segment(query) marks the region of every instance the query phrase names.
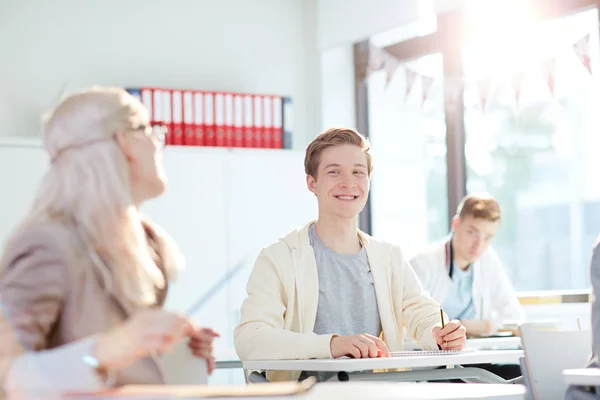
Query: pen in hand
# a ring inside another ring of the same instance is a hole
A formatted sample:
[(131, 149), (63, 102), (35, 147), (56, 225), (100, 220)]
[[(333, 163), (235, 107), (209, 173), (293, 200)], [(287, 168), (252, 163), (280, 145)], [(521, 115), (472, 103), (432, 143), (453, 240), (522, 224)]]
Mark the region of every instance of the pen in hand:
[[(442, 331), (445, 327), (444, 318), (444, 315), (443, 310), (441, 305), (440, 308), (440, 314), (442, 327)], [(447, 345), (447, 342), (444, 338), (444, 344)]]

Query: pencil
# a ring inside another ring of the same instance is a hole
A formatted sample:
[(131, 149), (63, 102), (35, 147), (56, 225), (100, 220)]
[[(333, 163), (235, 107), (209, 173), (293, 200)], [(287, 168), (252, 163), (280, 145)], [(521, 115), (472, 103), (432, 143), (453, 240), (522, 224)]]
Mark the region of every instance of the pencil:
[[(441, 317), (442, 331), (445, 327), (444, 318), (443, 309), (441, 305), (440, 307), (440, 317)], [(445, 340), (444, 341), (444, 342), (447, 346), (447, 341)]]

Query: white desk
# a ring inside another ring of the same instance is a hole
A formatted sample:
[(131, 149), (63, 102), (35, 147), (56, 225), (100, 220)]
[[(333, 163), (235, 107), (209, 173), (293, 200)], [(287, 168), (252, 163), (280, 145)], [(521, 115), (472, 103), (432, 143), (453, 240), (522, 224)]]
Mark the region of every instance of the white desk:
[(569, 385), (588, 386), (600, 386), (600, 368), (582, 368), (580, 369), (568, 369), (563, 371), (563, 375), (565, 382)]
[[(345, 358), (335, 359), (283, 360), (247, 361), (242, 362), (244, 369), (255, 370), (268, 370), (338, 372), (337, 379), (362, 380), (383, 380), (406, 381), (452, 379), (474, 378), (486, 383), (506, 383), (505, 380), (488, 371), (473, 367), (465, 368), (436, 369), (436, 367), (455, 365), (494, 363), (499, 364), (519, 364), (519, 359), (525, 355), (522, 350), (502, 350), (500, 351), (468, 351), (453, 355), (441, 355), (356, 359)], [(375, 374), (371, 373), (365, 374), (360, 372), (365, 371), (392, 369), (414, 369), (417, 368), (427, 368), (422, 370), (389, 372)]]
[(308, 392), (295, 398), (301, 400), (320, 400), (342, 398), (346, 400), (382, 400), (387, 399), (426, 400), (490, 399), (503, 400), (526, 400), (526, 388), (521, 385), (481, 384), (424, 383), (401, 383), (381, 382), (377, 383), (367, 382), (345, 382), (341, 383), (319, 383)]
[[(467, 339), (465, 348), (475, 350), (521, 350), (521, 341), (519, 337), (499, 337), (497, 338), (487, 338)], [(214, 353), (216, 360), (216, 368), (221, 369), (242, 368), (242, 364), (234, 348), (215, 348)], [(414, 350), (419, 348), (419, 346), (416, 342), (409, 340), (405, 340), (405, 350)]]
[(242, 363), (239, 358), (234, 348), (214, 348), (213, 354), (216, 360), (216, 369), (231, 369), (242, 368)]
[(339, 371), (353, 372), (357, 371), (402, 368), (437, 367), (451, 365), (490, 363), (507, 364), (511, 363), (518, 364), (520, 357), (525, 357), (522, 350), (503, 350), (501, 351), (468, 351), (463, 353), (450, 355), (424, 356), (390, 357), (354, 359), (349, 358), (331, 359), (283, 360), (243, 361), (244, 369), (266, 370), (309, 371), (328, 371), (332, 372)]

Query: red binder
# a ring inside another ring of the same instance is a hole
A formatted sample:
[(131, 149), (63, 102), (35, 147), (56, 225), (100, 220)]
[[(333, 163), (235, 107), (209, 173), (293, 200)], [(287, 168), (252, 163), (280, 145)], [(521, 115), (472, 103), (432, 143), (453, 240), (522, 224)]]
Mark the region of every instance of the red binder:
[(163, 102), (163, 119), (165, 128), (166, 140), (166, 144), (170, 145), (174, 144), (173, 139), (172, 113), (171, 97), (172, 93), (171, 90), (165, 89), (161, 90), (161, 94)]
[(283, 126), (282, 122), (283, 110), (282, 100), (280, 96), (273, 96), (273, 125), (272, 138), (273, 148), (281, 149), (283, 146), (282, 135), (283, 137)]
[(225, 146), (230, 148), (234, 146), (234, 134), (233, 130), (234, 120), (234, 116), (233, 93), (226, 93), (225, 96)]
[(195, 146), (205, 146), (205, 134), (204, 115), (205, 111), (204, 102), (204, 93), (200, 91), (195, 91), (193, 96), (194, 112), (194, 122), (193, 120), (195, 135), (194, 142), (193, 142)]
[(215, 146), (220, 147), (225, 147), (225, 98), (224, 93), (216, 92), (214, 95), (214, 105), (215, 127)]
[(234, 97), (234, 110), (233, 114), (234, 120), (234, 147), (244, 147), (244, 97), (240, 94), (236, 94)]
[(195, 145), (195, 140), (194, 111), (193, 96), (193, 92), (187, 90), (183, 92), (183, 129), (184, 133), (183, 140), (183, 144), (187, 146), (191, 146)]
[(255, 147), (254, 130), (254, 114), (253, 110), (254, 106), (253, 101), (253, 95), (244, 95), (244, 147)]
[(214, 97), (215, 97), (213, 92), (204, 92), (204, 116), (205, 138), (205, 146), (215, 146), (216, 143), (215, 138), (215, 132), (214, 109)]
[(259, 148), (264, 148), (264, 103), (263, 96), (259, 95), (253, 95), (254, 111), (254, 147)]
[(272, 132), (273, 134), (273, 107), (272, 96), (265, 95), (267, 96), (263, 96), (264, 117), (263, 126), (263, 148), (273, 148)]
[(171, 95), (172, 97), (172, 127), (173, 131), (172, 136), (174, 145), (184, 145), (183, 126), (183, 96), (181, 90), (173, 90)]

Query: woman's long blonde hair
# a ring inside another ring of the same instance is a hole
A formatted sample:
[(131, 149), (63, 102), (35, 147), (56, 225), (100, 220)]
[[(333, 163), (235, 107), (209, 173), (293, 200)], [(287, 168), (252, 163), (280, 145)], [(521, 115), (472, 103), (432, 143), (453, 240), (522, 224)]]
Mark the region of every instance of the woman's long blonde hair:
[(13, 238), (25, 228), (51, 221), (71, 221), (76, 225), (80, 236), (86, 245), (111, 267), (112, 272), (108, 275), (106, 268), (97, 261), (94, 265), (105, 278), (105, 288), (115, 290), (137, 305), (149, 305), (156, 302), (156, 288), (163, 288), (166, 284), (164, 276), (158, 269), (148, 244), (146, 230), (153, 232), (160, 259), (169, 279), (182, 265), (182, 257), (172, 240), (154, 224), (139, 214), (132, 195), (126, 158), (114, 139), (115, 132), (134, 129), (143, 123), (147, 123), (147, 112), (141, 103), (122, 89), (93, 87), (70, 95), (48, 114), (44, 125), (43, 138), (44, 145), (52, 160), (51, 165), (40, 185), (31, 211), (13, 234)]

